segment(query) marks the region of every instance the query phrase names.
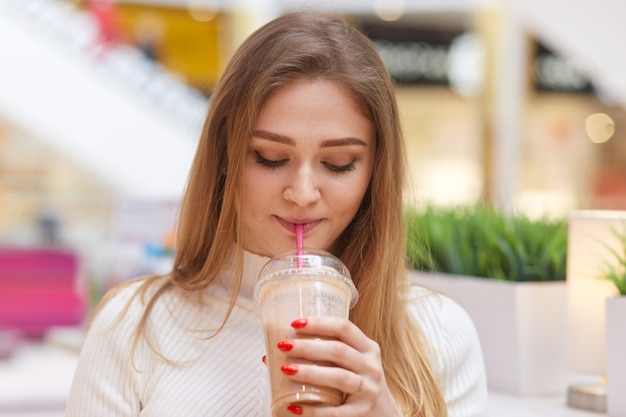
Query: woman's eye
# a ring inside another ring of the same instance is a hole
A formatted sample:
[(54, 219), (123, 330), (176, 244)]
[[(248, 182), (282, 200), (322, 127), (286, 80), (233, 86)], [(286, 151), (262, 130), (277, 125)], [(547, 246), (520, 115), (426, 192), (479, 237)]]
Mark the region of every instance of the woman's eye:
[(256, 162), (264, 166), (270, 167), (271, 168), (275, 168), (279, 167), (289, 160), (285, 159), (277, 160), (273, 160), (269, 159), (263, 157), (258, 151), (255, 151), (255, 156)]
[(324, 162), (324, 165), (330, 170), (334, 172), (344, 172), (351, 171), (355, 169), (355, 160), (352, 160), (351, 162), (345, 165), (337, 165)]

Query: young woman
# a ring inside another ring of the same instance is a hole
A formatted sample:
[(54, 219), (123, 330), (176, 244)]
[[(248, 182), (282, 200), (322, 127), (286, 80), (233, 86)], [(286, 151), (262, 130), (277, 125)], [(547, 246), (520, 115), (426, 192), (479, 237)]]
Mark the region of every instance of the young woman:
[(296, 224), (304, 224), (306, 246), (327, 250), (341, 259), (349, 269), (360, 297), (348, 320), (326, 317), (304, 317), (297, 331), (338, 340), (298, 339), (287, 341), (289, 357), (335, 362), (337, 367), (297, 365), (291, 379), (337, 388), (346, 393), (345, 403), (337, 407), (289, 406), (290, 414), (308, 416), (486, 416), (486, 383), (481, 351), (473, 324), (463, 310), (448, 298), (408, 284), (406, 275), (402, 195), (404, 168), (403, 140), (391, 81), (374, 47), (364, 35), (341, 19), (314, 13), (293, 13), (274, 20), (252, 34), (235, 53), (213, 95), (181, 208), (174, 266), (168, 275), (141, 278), (115, 289), (105, 297), (93, 321), (80, 356), (65, 417), (196, 416), (269, 416), (269, 396), (262, 324), (252, 294), (261, 267), (270, 257), (294, 248)]

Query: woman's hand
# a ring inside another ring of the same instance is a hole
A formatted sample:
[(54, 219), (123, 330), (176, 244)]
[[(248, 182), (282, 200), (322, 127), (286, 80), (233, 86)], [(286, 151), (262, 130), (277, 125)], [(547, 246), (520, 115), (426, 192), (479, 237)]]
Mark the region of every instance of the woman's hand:
[(294, 415), (321, 417), (326, 416), (348, 416), (389, 417), (401, 415), (387, 385), (382, 365), (379, 345), (368, 337), (355, 325), (347, 319), (325, 316), (319, 316), (295, 320), (291, 325), (301, 335), (308, 335), (320, 337), (319, 339), (299, 338), (280, 342), (278, 346), (288, 357), (313, 361), (323, 361), (335, 363), (335, 367), (288, 363), (282, 365), (281, 369), (286, 376), (294, 381), (339, 389), (346, 394), (344, 404), (336, 407), (317, 407), (313, 405), (292, 405), (287, 408)]

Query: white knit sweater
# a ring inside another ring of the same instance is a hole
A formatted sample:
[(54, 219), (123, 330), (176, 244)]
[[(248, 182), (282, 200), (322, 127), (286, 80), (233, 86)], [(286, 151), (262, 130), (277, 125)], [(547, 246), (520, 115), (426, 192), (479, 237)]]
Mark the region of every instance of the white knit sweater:
[[(156, 303), (148, 324), (149, 340), (155, 343), (154, 347), (173, 363), (166, 362), (155, 353), (142, 337), (133, 358), (131, 352), (134, 330), (144, 308), (139, 300), (134, 301), (128, 311), (119, 320), (119, 315), (138, 284), (133, 284), (122, 291), (101, 310), (89, 330), (80, 355), (64, 417), (270, 417), (269, 392), (267, 370), (261, 359), (265, 352), (262, 326), (258, 310), (252, 299), (252, 292), (260, 269), (268, 259), (245, 253), (244, 278), (237, 305), (226, 326), (212, 339), (206, 329), (218, 329), (227, 306), (229, 270), (225, 272), (220, 285), (215, 285), (206, 295), (214, 300), (202, 307), (179, 292), (170, 291)], [(435, 364), (451, 417), (481, 417), (487, 415), (487, 395), (485, 371), (478, 338), (471, 320), (458, 305), (445, 296), (433, 294), (423, 289), (417, 289), (417, 299), (412, 305), (412, 311), (435, 352)]]

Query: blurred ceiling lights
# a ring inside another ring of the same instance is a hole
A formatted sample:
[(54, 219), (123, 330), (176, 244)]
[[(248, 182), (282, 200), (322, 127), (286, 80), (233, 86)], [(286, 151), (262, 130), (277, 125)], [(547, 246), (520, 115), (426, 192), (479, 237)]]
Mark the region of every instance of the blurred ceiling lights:
[(188, 0), (187, 8), (189, 14), (194, 20), (202, 22), (207, 22), (213, 20), (217, 16), (217, 12), (220, 8), (220, 2), (217, 0)]
[(594, 143), (604, 143), (611, 139), (615, 132), (615, 123), (611, 117), (604, 113), (595, 113), (588, 116), (585, 121), (585, 130), (590, 140)]
[(376, 0), (374, 7), (375, 12), (377, 16), (381, 19), (385, 21), (395, 21), (401, 18), (406, 11), (406, 0)]

